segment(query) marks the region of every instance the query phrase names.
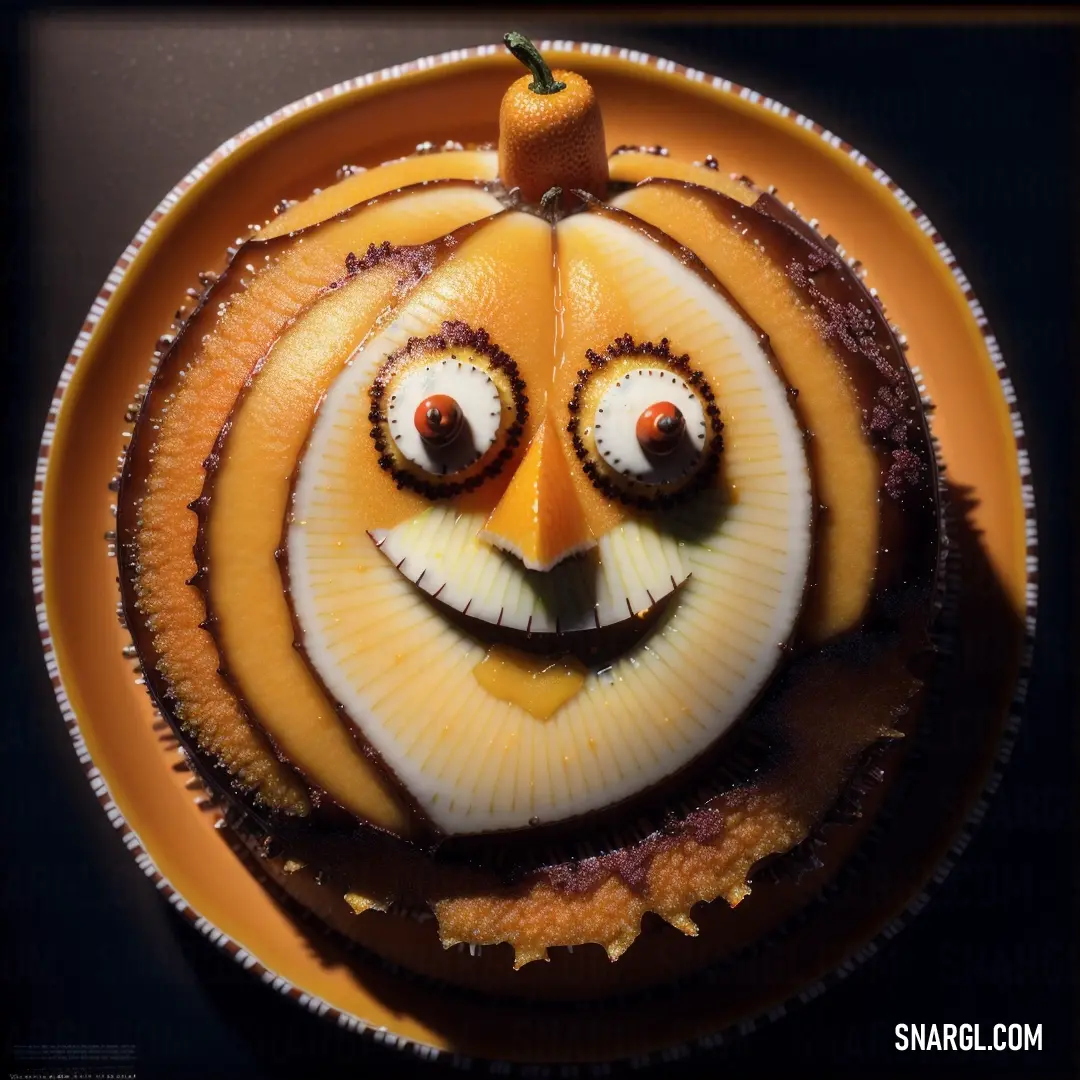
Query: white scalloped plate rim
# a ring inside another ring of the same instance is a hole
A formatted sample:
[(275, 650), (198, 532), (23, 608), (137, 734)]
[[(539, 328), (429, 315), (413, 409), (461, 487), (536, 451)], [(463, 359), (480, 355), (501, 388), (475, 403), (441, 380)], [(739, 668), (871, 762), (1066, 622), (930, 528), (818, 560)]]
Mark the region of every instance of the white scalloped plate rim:
[[(50, 452), (63, 399), (76, 367), (107, 307), (132, 263), (159, 223), (200, 180), (237, 149), (288, 118), (334, 98), (423, 71), (500, 54), (503, 44), (458, 49), (381, 69), (313, 93), (282, 107), (224, 142), (194, 168), (161, 200), (115, 264), (91, 307), (58, 380), (43, 431), (36, 468), (31, 507), (31, 562), (36, 615), (47, 669), (63, 719), (93, 791), (140, 868), (175, 909), (204, 936), (264, 982), (308, 1010), (388, 1047), (465, 1070), (482, 1065), (506, 1075), (510, 1070), (528, 1068), (530, 1076), (549, 1076), (562, 1067), (473, 1058), (399, 1035), (331, 1005), (279, 975), (192, 908), (176, 888), (164, 877), (113, 799), (102, 774), (93, 763), (67, 695), (52, 642), (44, 594), (42, 515)], [(575, 52), (650, 67), (660, 73), (706, 85), (723, 95), (734, 95), (814, 134), (864, 168), (911, 214), (953, 276), (979, 328), (1009, 413), (1019, 467), (1026, 536), (1026, 579), (1024, 635), (1018, 675), (998, 753), (980, 795), (942, 861), (903, 910), (831, 973), (812, 983), (786, 1002), (720, 1032), (632, 1058), (579, 1066), (580, 1072), (606, 1076), (612, 1066), (640, 1069), (720, 1046), (729, 1036), (746, 1034), (782, 1017), (795, 1005), (811, 1001), (877, 953), (880, 939), (891, 939), (927, 905), (931, 892), (945, 880), (985, 813), (1013, 751), (1029, 684), (1036, 625), (1038, 555), (1034, 492), (1023, 424), (1012, 382), (995, 336), (964, 272), (932, 223), (912, 199), (885, 172), (848, 143), (804, 115), (737, 83), (636, 50), (564, 40), (546, 40), (536, 43), (543, 52)]]

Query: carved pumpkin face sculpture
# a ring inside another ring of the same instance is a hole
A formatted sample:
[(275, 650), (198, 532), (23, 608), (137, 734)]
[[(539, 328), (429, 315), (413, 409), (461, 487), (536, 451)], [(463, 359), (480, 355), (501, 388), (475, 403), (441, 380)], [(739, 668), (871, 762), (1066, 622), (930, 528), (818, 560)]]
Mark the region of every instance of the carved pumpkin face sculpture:
[[(810, 545), (810, 486), (801, 433), (762, 339), (700, 267), (689, 265), (631, 216), (598, 207), (552, 224), (532, 214), (507, 210), (462, 230), (381, 327), (368, 335), (327, 390), (297, 472), (286, 542), (290, 591), (303, 649), (323, 685), (428, 817), (446, 833), (511, 828), (573, 816), (634, 794), (688, 763), (733, 722), (771, 674), (798, 614)], [(353, 282), (320, 303), (341, 304)]]
[[(583, 190), (564, 199), (521, 163), (548, 157), (504, 134), (499, 175), (540, 212), (506, 207), (475, 186), (443, 182), (398, 198), (397, 217), (470, 222), (427, 245), (373, 248), (299, 317), (269, 352), (247, 398), (287, 393), (268, 373), (324, 395), (301, 447), (302, 407), (295, 414), (292, 504), (282, 545), (291, 622), (308, 668), (305, 694), (267, 692), (259, 624), (282, 623), (282, 598), (268, 585), (236, 596), (245, 566), (229, 564), (246, 545), (220, 515), (237, 520), (245, 503), (241, 491), (221, 492), (230, 469), (219, 468), (206, 529), (211, 602), (227, 667), (239, 685), (259, 683), (259, 714), (336, 709), (382, 768), (377, 798), (358, 797), (355, 776), (340, 781), (370, 821), (402, 829), (401, 798), (444, 835), (512, 829), (570, 818), (643, 792), (692, 761), (738, 718), (774, 671), (800, 610), (811, 546), (811, 486), (801, 431), (765, 341), (703, 265), (668, 236)], [(559, 95), (597, 158), (568, 150), (570, 182), (607, 194), (607, 165), (586, 97), (564, 86)], [(267, 432), (243, 421), (251, 402), (241, 401), (223, 447)], [(219, 560), (227, 566), (230, 595), (213, 596)]]
[[(252, 800), (243, 805), (304, 823), (291, 838), (314, 839), (313, 868), (346, 836), (349, 910), (394, 900), (402, 881), (438, 914), (443, 943), (513, 940), (517, 965), (544, 955), (548, 945), (600, 941), (614, 958), (636, 937), (644, 901), (631, 889), (586, 927), (539, 878), (528, 913), (491, 906), (502, 879), (446, 885), (428, 842), (556, 824), (616, 805), (617, 843), (661, 806), (683, 823), (663, 869), (649, 878), (649, 905), (688, 934), (696, 901), (745, 896), (750, 866), (797, 843), (832, 802), (839, 777), (915, 693), (905, 657), (921, 648), (937, 524), (928, 439), (893, 332), (855, 274), (772, 196), (706, 167), (622, 147), (608, 159), (594, 97), (578, 75), (549, 71), (534, 55), (535, 79), (515, 82), (503, 100), (499, 149), (422, 153), (351, 175), (286, 210), (247, 241), (166, 350), (135, 425), (117, 502), (124, 607), (147, 678), (165, 715)], [(704, 756), (738, 720), (772, 755), (752, 781), (762, 796), (748, 812), (738, 781), (722, 811), (681, 772), (695, 760), (737, 773), (739, 747)], [(889, 622), (908, 603), (917, 634), (861, 641), (861, 624), (883, 613)], [(356, 819), (376, 828), (341, 833), (334, 804)], [(791, 666), (763, 699), (792, 643)], [(364, 845), (386, 842), (387, 864)], [(554, 835), (592, 843), (576, 827)]]
[[(553, 224), (531, 213), (502, 209), (431, 244), (370, 256), (308, 308), (275, 344), (236, 410), (220, 450), (204, 537), (211, 604), (227, 669), (241, 687), (250, 678), (260, 719), (303, 708), (331, 713), (330, 697), (432, 825), (449, 834), (512, 828), (574, 816), (643, 791), (696, 757), (736, 719), (774, 670), (799, 611), (810, 548), (810, 485), (801, 432), (762, 338), (705, 271), (631, 215), (597, 205)], [(256, 517), (273, 536), (277, 504), (257, 502), (269, 424), (297, 454), (284, 545), (292, 620), (310, 671), (260, 627), (283, 624), (286, 599), (274, 584), (265, 538), (260, 558), (248, 534)], [(401, 199), (436, 204), (488, 196), (467, 185), (451, 185)], [(368, 815), (398, 825), (386, 808), (367, 802)], [(324, 395), (312, 426), (304, 395)], [(389, 286), (398, 294), (384, 310), (375, 307)], [(280, 671), (282, 686), (267, 685), (266, 667)], [(267, 665), (267, 649), (283, 656), (279, 665)]]

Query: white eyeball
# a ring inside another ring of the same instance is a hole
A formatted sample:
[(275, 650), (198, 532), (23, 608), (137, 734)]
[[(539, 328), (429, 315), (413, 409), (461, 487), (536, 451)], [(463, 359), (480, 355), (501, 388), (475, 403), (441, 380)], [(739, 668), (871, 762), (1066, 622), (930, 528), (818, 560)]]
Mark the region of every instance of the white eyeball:
[(488, 372), (468, 361), (445, 359), (411, 368), (391, 384), (387, 397), (386, 414), (390, 436), (399, 453), (412, 464), (436, 476), (450, 476), (467, 469), (487, 453), (495, 443), (502, 425), (502, 403), (498, 389)]
[(706, 449), (708, 426), (704, 405), (698, 395), (680, 375), (662, 368), (641, 367), (628, 370), (602, 394), (592, 422), (592, 432), (598, 454), (608, 466), (627, 480), (644, 485), (659, 486), (678, 483), (696, 470)]

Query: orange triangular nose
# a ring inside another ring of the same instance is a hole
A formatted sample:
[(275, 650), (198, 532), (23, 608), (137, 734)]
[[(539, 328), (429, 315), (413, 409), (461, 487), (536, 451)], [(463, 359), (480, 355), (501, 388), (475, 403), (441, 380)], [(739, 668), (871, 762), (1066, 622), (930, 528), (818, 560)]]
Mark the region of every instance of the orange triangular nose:
[(479, 535), (488, 542), (517, 556), (527, 568), (546, 572), (567, 557), (595, 545), (576, 493), (565, 455), (552, 419), (547, 415), (534, 436), (520, 465), (505, 492), (487, 520)]

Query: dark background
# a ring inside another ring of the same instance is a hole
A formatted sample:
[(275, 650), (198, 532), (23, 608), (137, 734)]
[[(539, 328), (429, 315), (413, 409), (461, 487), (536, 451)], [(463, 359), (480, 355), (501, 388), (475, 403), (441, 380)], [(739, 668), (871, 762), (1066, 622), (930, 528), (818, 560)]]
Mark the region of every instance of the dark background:
[[(1080, 133), (1079, 27), (1028, 14), (1026, 23), (994, 13), (960, 23), (916, 12), (838, 17), (750, 12), (603, 16), (531, 8), (470, 13), (388, 10), (166, 13), (25, 12), (0, 27), (0, 56), (8, 97), (2, 202), (7, 316), (0, 365), (5, 447), (2, 509), (5, 541), (0, 809), (0, 902), (3, 1053), (11, 1071), (29, 1071), (25, 1047), (37, 1044), (135, 1044), (137, 1076), (303, 1076), (437, 1071), (320, 1022), (258, 983), (200, 937), (159, 899), (118, 840), (84, 778), (53, 700), (33, 625), (27, 536), (33, 461), (55, 380), (92, 299), (120, 252), (165, 191), (223, 140), (287, 101), (354, 75), (450, 48), (497, 41), (505, 29), (638, 48), (729, 78), (794, 107), (857, 146), (913, 195), (948, 241), (992, 321), (1014, 378), (1027, 429), (1038, 498), (1042, 590), (1035, 672), (1025, 722), (1004, 780), (970, 846), (927, 910), (875, 958), (823, 997), (718, 1053), (657, 1070), (664, 1075), (779, 1074), (816, 1065), (830, 1074), (1073, 1075), (1078, 1071), (1076, 881), (1078, 857), (1073, 642), (1077, 353), (1077, 144)], [(1042, 1053), (896, 1053), (892, 1027), (901, 1022), (1042, 1023)]]

